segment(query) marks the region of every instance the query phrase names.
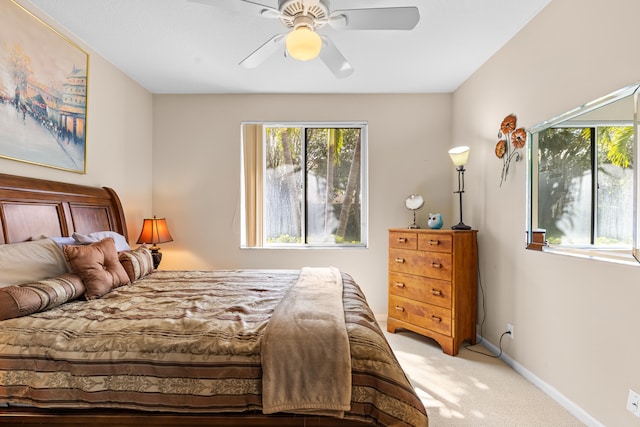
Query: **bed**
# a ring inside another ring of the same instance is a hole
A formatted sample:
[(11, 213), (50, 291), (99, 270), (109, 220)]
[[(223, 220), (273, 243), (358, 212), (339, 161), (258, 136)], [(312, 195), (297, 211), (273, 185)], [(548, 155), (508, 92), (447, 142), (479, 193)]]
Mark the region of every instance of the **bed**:
[[(13, 302), (9, 288), (40, 295), (50, 290), (51, 296), (39, 311), (19, 313), (0, 320), (0, 424), (39, 425), (197, 426), (216, 425), (241, 426), (428, 426), (425, 408), (399, 365), (358, 286), (350, 275), (332, 268), (303, 268), (296, 270), (159, 271), (145, 264), (147, 248), (123, 249), (110, 237), (86, 245), (58, 243), (70, 270), (55, 278), (44, 278), (28, 285), (5, 285), (0, 293)], [(114, 190), (0, 174), (0, 250), (13, 254), (14, 248), (50, 245), (53, 237), (107, 233), (128, 236), (122, 204)], [(123, 281), (105, 291), (94, 285), (94, 277), (76, 263), (87, 254), (98, 254), (106, 272), (126, 266)]]

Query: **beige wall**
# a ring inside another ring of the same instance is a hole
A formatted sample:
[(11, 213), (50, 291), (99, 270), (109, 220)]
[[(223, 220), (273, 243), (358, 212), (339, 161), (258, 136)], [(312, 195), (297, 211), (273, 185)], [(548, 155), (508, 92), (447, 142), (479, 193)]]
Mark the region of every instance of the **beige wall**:
[[(451, 112), (451, 94), (434, 95), (154, 95), (154, 181), (153, 202), (154, 214), (166, 217), (175, 242), (163, 245), (163, 268), (297, 268), (308, 266), (334, 265), (352, 274), (362, 287), (375, 313), (386, 313), (387, 231), (388, 227), (407, 227), (413, 218), (404, 206), (405, 197), (414, 192), (422, 194), (426, 201), (425, 208), (420, 212), (418, 222), (425, 228), (428, 211), (443, 213), (447, 225), (451, 226), (451, 179), (455, 172), (447, 154), (450, 144)], [(369, 248), (362, 250), (298, 250), (240, 249), (239, 203), (240, 185), (240, 135), (241, 121), (316, 121), (368, 121)]]
[(151, 202), (151, 189), (152, 110), (152, 98), (151, 94), (55, 23), (27, 1), (19, 1), (23, 6), (90, 54), (88, 90), (86, 175), (27, 164), (11, 160), (0, 159), (0, 172), (5, 173), (94, 186), (108, 186), (114, 188), (120, 196), (125, 209), (130, 240), (136, 240), (143, 217), (150, 214)]
[[(640, 61), (634, 53), (640, 3), (635, 0), (555, 0), (453, 95), (195, 95), (185, 96), (151, 95), (84, 45), (90, 54), (87, 175), (82, 175), (0, 159), (1, 172), (90, 185), (109, 185), (118, 191), (125, 207), (131, 240), (136, 240), (142, 218), (154, 214), (167, 217), (175, 242), (163, 245), (163, 268), (298, 268), (304, 265), (334, 265), (352, 273), (362, 286), (376, 314), (386, 311), (386, 273), (387, 227), (404, 227), (412, 221), (402, 202), (407, 195), (418, 191), (427, 200), (418, 222), (425, 226), (427, 212), (443, 212), (447, 226), (457, 221), (457, 200), (451, 193), (456, 175), (445, 152), (450, 146), (468, 144), (473, 149), (466, 172), (465, 222), (479, 229), (480, 263), (486, 298), (486, 322), (482, 333), (495, 345), (507, 322), (515, 324), (515, 339), (502, 341), (508, 356), (588, 414), (584, 417), (594, 425), (637, 425), (637, 419), (624, 410), (628, 388), (640, 391), (640, 372), (637, 368), (640, 288), (637, 268), (524, 250), (525, 208), (525, 163), (516, 163), (507, 182), (499, 188), (500, 162), (493, 154), (498, 126), (505, 115), (516, 112), (521, 126), (530, 126), (639, 79)], [(239, 202), (240, 122), (247, 120), (366, 120), (369, 124), (369, 248), (365, 250), (243, 250), (239, 249)], [(608, 17), (615, 17), (616, 25), (607, 28)]]
[(637, 34), (640, 3), (636, 0), (587, 1), (553, 0), (540, 14), (464, 84), (454, 95), (453, 140), (467, 140), (475, 154), (469, 161), (467, 177), (478, 186), (468, 186), (469, 221), (479, 228), (480, 261), (487, 310), (484, 334), (495, 345), (507, 322), (514, 323), (514, 340), (503, 339), (504, 350), (512, 359), (590, 414), (593, 422), (609, 426), (638, 426), (638, 420), (625, 410), (628, 388), (640, 391), (638, 326), (640, 322), (640, 267), (613, 264), (525, 250), (525, 162), (516, 163), (507, 182), (499, 187), (501, 163), (494, 155), (497, 131), (504, 116), (515, 112), (520, 126), (531, 126), (640, 79), (640, 58), (637, 54)]

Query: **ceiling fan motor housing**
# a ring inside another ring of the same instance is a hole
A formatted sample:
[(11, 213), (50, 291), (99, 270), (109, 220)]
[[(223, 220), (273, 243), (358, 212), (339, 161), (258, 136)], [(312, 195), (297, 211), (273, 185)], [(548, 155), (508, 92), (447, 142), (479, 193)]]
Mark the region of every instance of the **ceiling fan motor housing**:
[(318, 29), (325, 25), (329, 16), (329, 0), (279, 0), (280, 21), (289, 28), (294, 28), (301, 24), (306, 25), (313, 29)]

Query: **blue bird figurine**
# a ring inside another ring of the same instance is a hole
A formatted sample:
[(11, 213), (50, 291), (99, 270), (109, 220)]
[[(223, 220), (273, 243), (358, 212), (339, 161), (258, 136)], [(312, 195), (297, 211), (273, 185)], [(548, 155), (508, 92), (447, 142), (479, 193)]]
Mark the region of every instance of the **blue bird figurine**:
[(438, 213), (434, 214), (429, 212), (428, 225), (431, 229), (438, 229), (442, 228), (443, 224), (443, 222), (442, 215)]

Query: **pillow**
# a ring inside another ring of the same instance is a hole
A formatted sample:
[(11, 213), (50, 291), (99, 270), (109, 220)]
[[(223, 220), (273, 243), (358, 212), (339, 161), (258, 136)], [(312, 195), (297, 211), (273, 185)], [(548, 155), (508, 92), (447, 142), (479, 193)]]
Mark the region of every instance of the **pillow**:
[(62, 246), (67, 244), (70, 245), (76, 244), (75, 238), (71, 237), (47, 237), (52, 240), (61, 248), (62, 248)]
[(85, 296), (88, 300), (99, 298), (108, 293), (114, 288), (131, 283), (130, 282), (126, 272), (118, 259), (118, 255), (113, 238), (109, 237), (98, 242), (83, 246), (67, 245), (63, 246), (63, 252), (73, 272), (81, 278), (86, 288)]
[(70, 272), (64, 255), (60, 247), (52, 239), (44, 239), (25, 242), (0, 245), (0, 287), (12, 285), (56, 277), (62, 274)]
[(68, 301), (72, 301), (85, 293), (85, 288), (80, 278), (76, 274), (67, 273), (51, 279), (11, 286), (0, 289), (0, 320), (24, 316), (56, 307)]
[(151, 251), (145, 246), (143, 245), (134, 250), (119, 252), (119, 259), (125, 270), (131, 282), (138, 280), (153, 272), (153, 261)]
[(87, 235), (82, 234), (78, 233), (73, 233), (73, 237), (75, 241), (80, 244), (88, 244), (98, 242), (105, 238), (109, 237), (113, 238), (118, 252), (127, 250), (131, 250), (131, 249), (125, 237), (117, 232), (109, 231), (100, 231), (98, 232), (93, 232)]

